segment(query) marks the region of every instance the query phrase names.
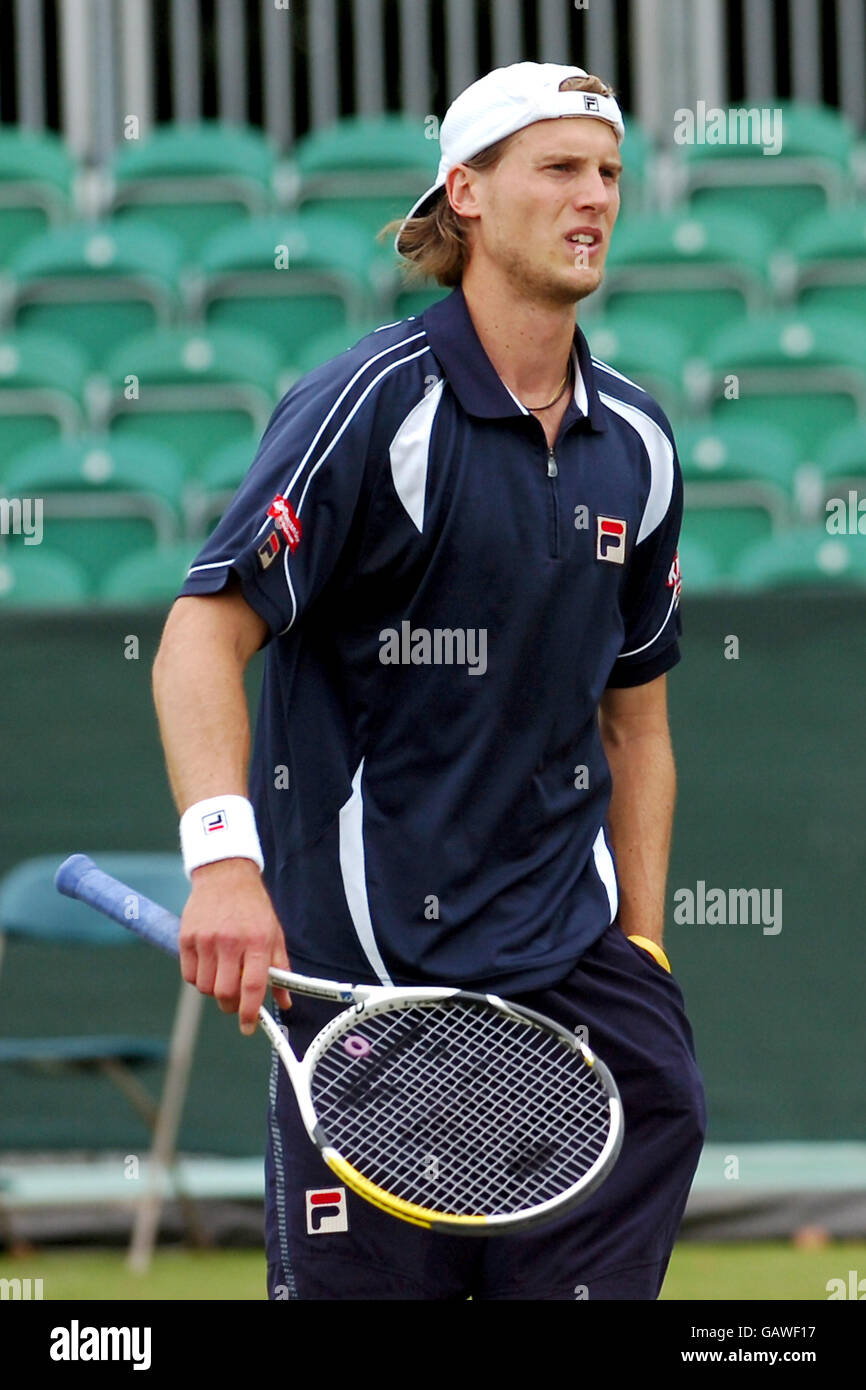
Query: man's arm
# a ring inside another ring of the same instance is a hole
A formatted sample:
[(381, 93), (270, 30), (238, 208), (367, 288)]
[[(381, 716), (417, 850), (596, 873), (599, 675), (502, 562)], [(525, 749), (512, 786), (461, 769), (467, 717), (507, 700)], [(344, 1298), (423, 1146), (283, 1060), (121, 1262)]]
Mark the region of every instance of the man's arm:
[[(153, 689), (171, 786), (179, 813), (208, 796), (246, 795), (250, 736), (242, 672), (267, 635), (267, 626), (236, 590), (219, 594), (178, 599), (169, 614), (153, 669)], [(254, 861), (235, 857), (192, 870), (192, 891), (182, 916), (180, 946), (182, 978), (217, 998), (223, 1012), (239, 1012), (242, 1032), (253, 1033), (266, 990), (269, 965), (288, 966), (283, 933)], [(277, 991), (277, 1002), (286, 1008), (290, 1002), (284, 991)]]
[(619, 925), (626, 935), (641, 935), (661, 945), (665, 918), (665, 896), (676, 785), (676, 777), (667, 716), (666, 676), (637, 687), (608, 689), (601, 701), (599, 718), (602, 740), (613, 778), (613, 786), (609, 817), (620, 890)]

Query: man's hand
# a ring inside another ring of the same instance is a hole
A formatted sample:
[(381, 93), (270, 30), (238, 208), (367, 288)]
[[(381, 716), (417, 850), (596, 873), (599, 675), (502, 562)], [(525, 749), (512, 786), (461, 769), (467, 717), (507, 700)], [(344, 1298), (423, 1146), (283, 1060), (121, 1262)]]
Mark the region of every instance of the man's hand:
[[(206, 994), (215, 996), (223, 1013), (238, 1012), (241, 1031), (248, 1036), (256, 1030), (259, 1009), (268, 988), (268, 967), (289, 968), (283, 932), (257, 867), (250, 859), (233, 858), (202, 866), (192, 871), (192, 891), (181, 918), (180, 951), (182, 977)], [(291, 1002), (285, 989), (273, 991), (278, 1006), (288, 1008)]]

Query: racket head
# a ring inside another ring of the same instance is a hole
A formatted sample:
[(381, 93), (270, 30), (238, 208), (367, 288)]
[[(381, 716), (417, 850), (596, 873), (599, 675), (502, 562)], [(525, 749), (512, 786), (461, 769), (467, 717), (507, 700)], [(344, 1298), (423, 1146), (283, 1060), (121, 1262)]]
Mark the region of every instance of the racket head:
[(448, 998), (420, 998), (418, 989), (364, 1003), (335, 1017), (313, 1038), (303, 1060), (306, 1127), (329, 1166), (349, 1188), (393, 1216), (425, 1228), (451, 1234), (488, 1235), (524, 1229), (553, 1219), (583, 1202), (607, 1176), (617, 1158), (623, 1139), (622, 1106), (611, 1072), (568, 1029), (535, 1012), (492, 996), (453, 990)]

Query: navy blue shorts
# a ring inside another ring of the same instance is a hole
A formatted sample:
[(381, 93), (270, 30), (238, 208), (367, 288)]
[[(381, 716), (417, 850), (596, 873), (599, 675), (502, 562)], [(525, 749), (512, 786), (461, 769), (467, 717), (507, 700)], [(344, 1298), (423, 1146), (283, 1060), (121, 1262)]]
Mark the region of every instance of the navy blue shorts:
[[(337, 1183), (303, 1130), (289, 1081), (275, 1057), (272, 1073), (267, 1156), (266, 1242), (269, 1298), (312, 1300), (648, 1300), (658, 1298), (703, 1143), (706, 1116), (703, 1088), (679, 984), (654, 959), (613, 925), (581, 958), (570, 975), (554, 987), (512, 997), (572, 1028), (585, 1024), (588, 1043), (611, 1069), (623, 1100), (626, 1138), (613, 1172), (582, 1206), (535, 1231), (511, 1236), (461, 1238), (434, 1234), (388, 1216)], [(300, 1056), (314, 1034), (338, 1009), (296, 994), (286, 1020), (293, 1047)]]

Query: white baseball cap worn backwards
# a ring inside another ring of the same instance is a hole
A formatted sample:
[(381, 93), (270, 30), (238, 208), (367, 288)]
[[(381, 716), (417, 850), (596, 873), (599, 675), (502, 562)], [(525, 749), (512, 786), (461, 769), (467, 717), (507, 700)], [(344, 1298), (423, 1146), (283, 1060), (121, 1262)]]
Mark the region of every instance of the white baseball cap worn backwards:
[[(404, 221), (427, 213), (443, 189), (450, 171), (499, 141), (536, 122), (563, 117), (583, 116), (605, 121), (613, 127), (619, 143), (624, 139), (624, 125), (619, 105), (613, 97), (580, 91), (561, 91), (560, 86), (566, 79), (588, 76), (580, 67), (523, 62), (492, 71), (468, 87), (450, 106), (440, 128), (441, 157), (436, 181), (415, 204)], [(401, 229), (396, 240), (396, 249), (400, 250)]]

